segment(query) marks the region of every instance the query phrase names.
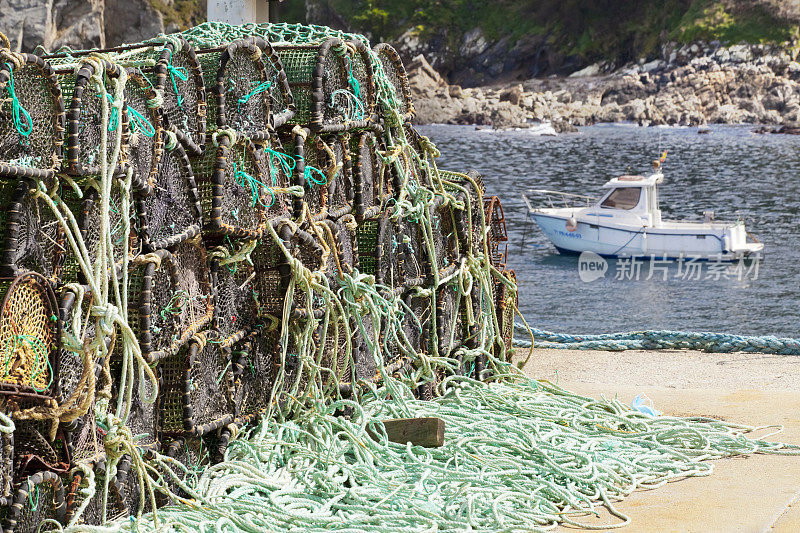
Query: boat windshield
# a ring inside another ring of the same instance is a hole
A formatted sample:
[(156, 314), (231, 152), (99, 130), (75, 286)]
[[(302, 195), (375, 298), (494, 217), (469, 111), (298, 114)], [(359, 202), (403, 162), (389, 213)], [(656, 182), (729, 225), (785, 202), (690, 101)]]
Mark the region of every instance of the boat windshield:
[(641, 188), (637, 187), (626, 187), (622, 188), (618, 188), (612, 191), (605, 200), (601, 203), (601, 207), (628, 210), (635, 208), (638, 205), (641, 193)]

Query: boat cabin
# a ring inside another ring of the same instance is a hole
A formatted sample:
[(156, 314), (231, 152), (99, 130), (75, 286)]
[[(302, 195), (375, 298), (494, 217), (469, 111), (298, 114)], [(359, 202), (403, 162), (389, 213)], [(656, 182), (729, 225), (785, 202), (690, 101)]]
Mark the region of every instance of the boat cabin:
[(661, 224), (661, 212), (659, 205), (657, 185), (663, 182), (663, 174), (657, 173), (647, 177), (630, 175), (626, 175), (611, 179), (602, 187), (609, 190), (589, 209), (590, 213), (603, 216), (636, 220), (639, 225), (646, 226), (655, 226)]

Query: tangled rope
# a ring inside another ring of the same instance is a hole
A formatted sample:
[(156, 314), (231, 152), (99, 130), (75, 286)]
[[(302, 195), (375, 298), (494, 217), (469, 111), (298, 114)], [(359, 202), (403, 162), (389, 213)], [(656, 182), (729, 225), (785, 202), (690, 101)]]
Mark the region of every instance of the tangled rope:
[[(555, 333), (527, 327), (517, 322), (514, 329), (527, 334), (532, 334), (536, 341), (535, 345), (540, 348), (586, 350), (605, 350), (614, 351), (637, 350), (687, 349), (718, 353), (743, 352), (788, 355), (800, 355), (800, 339), (781, 338), (773, 336), (746, 336), (707, 332), (689, 332), (662, 330), (640, 331), (592, 335), (575, 335)], [(524, 338), (517, 338), (514, 345), (521, 347), (531, 347), (531, 342)]]

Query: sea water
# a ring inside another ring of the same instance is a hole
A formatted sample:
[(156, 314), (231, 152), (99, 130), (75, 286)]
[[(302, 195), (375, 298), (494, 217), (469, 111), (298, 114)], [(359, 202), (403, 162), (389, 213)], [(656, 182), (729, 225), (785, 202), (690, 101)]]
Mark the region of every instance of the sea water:
[[(437, 162), (441, 169), (462, 171), (476, 168), (483, 176), (487, 194), (501, 197), (508, 229), (508, 267), (517, 271), (520, 310), (534, 327), (566, 333), (599, 333), (647, 329), (666, 329), (800, 337), (800, 136), (757, 135), (750, 126), (713, 126), (709, 134), (698, 134), (697, 128), (646, 128), (627, 125), (600, 125), (580, 129), (579, 133), (545, 136), (525, 131), (495, 131), (468, 126), (432, 126), (419, 128), (443, 151)], [(529, 217), (521, 194), (528, 188), (549, 189), (594, 196), (601, 195), (604, 181), (622, 174), (649, 174), (652, 162), (665, 151), (669, 152), (664, 167), (665, 180), (659, 189), (663, 219), (703, 221), (703, 211), (713, 211), (717, 220), (745, 220), (747, 229), (766, 245), (762, 257), (754, 262), (726, 265), (711, 261), (701, 265), (655, 262), (609, 261), (605, 274), (590, 282), (580, 277), (578, 256), (561, 256)]]

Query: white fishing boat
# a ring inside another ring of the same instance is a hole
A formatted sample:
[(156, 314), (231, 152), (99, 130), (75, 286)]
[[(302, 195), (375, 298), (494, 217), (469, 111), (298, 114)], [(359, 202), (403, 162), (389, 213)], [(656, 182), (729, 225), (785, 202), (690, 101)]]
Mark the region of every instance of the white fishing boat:
[[(662, 220), (657, 187), (664, 181), (661, 165), (666, 155), (654, 162), (654, 173), (648, 177), (627, 175), (611, 179), (602, 187), (608, 190), (598, 199), (586, 196), (539, 189), (528, 190), (523, 196), (532, 217), (547, 237), (561, 253), (578, 253), (589, 251), (608, 257), (625, 257), (638, 256), (662, 258), (691, 258), (729, 261), (757, 254), (763, 250), (763, 244), (754, 240), (750, 241), (743, 221), (729, 222), (716, 221), (712, 212), (705, 212), (703, 222), (672, 221)], [(539, 207), (532, 202), (533, 197), (545, 198), (547, 207)]]

